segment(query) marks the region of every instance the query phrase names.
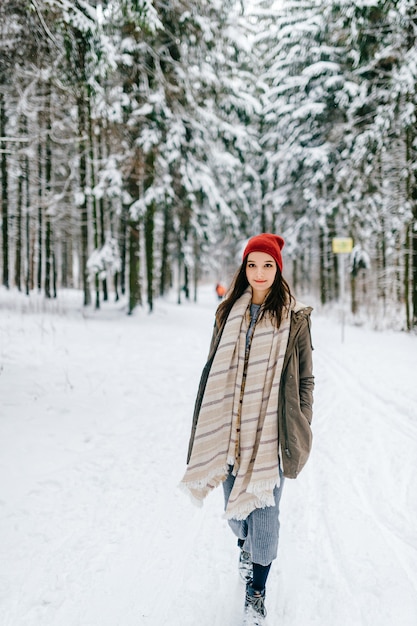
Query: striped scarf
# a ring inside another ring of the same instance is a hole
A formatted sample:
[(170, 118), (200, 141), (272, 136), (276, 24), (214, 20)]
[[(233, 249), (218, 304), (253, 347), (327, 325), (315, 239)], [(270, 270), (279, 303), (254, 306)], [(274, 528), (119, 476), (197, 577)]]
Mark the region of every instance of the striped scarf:
[(250, 321), (249, 311), (252, 295), (249, 287), (233, 306), (228, 317), (211, 367), (202, 402), (191, 457), (181, 484), (200, 505), (207, 494), (227, 477), (229, 466), (233, 466), (235, 480), (225, 513), (226, 518), (244, 519), (255, 509), (274, 505), (273, 489), (279, 482), (278, 437), (278, 421), (277, 417), (279, 388), (283, 362), (289, 337), (290, 315), (284, 317), (278, 329), (267, 311), (257, 323), (251, 338), (250, 351), (246, 351), (246, 336)]

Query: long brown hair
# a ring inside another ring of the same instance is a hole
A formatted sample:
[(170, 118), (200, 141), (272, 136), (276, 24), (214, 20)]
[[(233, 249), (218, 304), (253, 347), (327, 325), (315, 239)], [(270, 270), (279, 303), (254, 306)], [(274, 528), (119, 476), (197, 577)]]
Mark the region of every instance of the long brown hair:
[[(283, 277), (277, 264), (275, 278), (270, 290), (264, 302), (261, 313), (263, 316), (268, 310), (278, 327), (282, 318), (283, 311), (290, 309), (292, 301), (296, 301), (287, 282)], [(235, 275), (224, 301), (218, 307), (217, 314), (220, 325), (226, 320), (234, 304), (243, 294), (249, 285), (246, 275), (247, 255)]]

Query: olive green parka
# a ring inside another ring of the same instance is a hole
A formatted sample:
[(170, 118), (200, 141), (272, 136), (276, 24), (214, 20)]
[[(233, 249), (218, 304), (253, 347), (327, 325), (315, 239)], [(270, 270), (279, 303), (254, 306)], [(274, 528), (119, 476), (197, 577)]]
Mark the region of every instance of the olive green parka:
[[(310, 328), (310, 316), (312, 309), (298, 302), (291, 312), (291, 322), (288, 343), (285, 355), (280, 385), (278, 407), (278, 453), (281, 460), (283, 473), (286, 478), (296, 478), (308, 460), (312, 444), (312, 433), (311, 428), (314, 381), (312, 365), (312, 346)], [(207, 381), (215, 354), (220, 341), (223, 328), (216, 318), (208, 359), (202, 373), (195, 404), (187, 460), (187, 465), (190, 459), (201, 406)]]

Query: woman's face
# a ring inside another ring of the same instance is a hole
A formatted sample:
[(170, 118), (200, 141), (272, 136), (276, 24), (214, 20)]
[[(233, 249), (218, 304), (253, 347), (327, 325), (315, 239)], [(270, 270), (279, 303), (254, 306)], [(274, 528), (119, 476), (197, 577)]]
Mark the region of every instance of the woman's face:
[(248, 255), (246, 267), (246, 276), (249, 284), (252, 288), (253, 293), (252, 302), (256, 304), (261, 304), (269, 292), (275, 279), (277, 268), (276, 261), (269, 254), (262, 252), (252, 252)]

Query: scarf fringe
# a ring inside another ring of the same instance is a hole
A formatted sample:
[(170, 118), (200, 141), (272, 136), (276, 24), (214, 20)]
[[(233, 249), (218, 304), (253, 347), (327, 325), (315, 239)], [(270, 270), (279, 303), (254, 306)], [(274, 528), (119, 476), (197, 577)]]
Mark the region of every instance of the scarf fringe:
[(178, 484), (181, 491), (189, 495), (193, 503), (200, 507), (203, 505), (203, 501), (207, 494), (223, 482), (227, 478), (228, 472), (228, 465), (222, 466), (212, 471), (204, 480), (188, 481), (184, 481), (184, 479)]
[(180, 482), (178, 486), (180, 490), (188, 496), (193, 504), (198, 507), (201, 508), (203, 507), (203, 498), (199, 499), (194, 495), (184, 483)]
[(265, 498), (264, 500), (257, 498), (256, 503), (252, 500), (247, 502), (246, 504), (242, 504), (238, 507), (234, 507), (232, 512), (225, 512), (223, 516), (224, 519), (229, 520), (233, 519), (236, 520), (246, 520), (249, 515), (256, 509), (263, 509), (271, 506), (275, 506), (275, 500), (273, 494), (264, 494)]
[(241, 520), (245, 520), (254, 509), (263, 509), (271, 506), (275, 506), (274, 489), (280, 485), (280, 478), (276, 479), (262, 481), (259, 483), (251, 483), (246, 487), (246, 494), (250, 494), (254, 497), (238, 506), (234, 506), (232, 512), (226, 512), (223, 517), (228, 520), (232, 519)]
[(246, 492), (252, 494), (256, 497), (263, 501), (267, 494), (269, 495), (275, 488), (280, 486), (280, 478), (278, 475), (278, 479), (273, 479), (265, 480), (258, 482), (250, 482), (246, 489)]

